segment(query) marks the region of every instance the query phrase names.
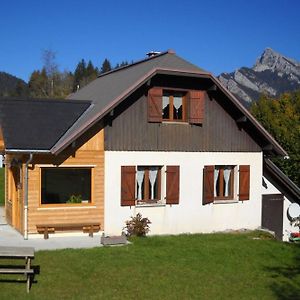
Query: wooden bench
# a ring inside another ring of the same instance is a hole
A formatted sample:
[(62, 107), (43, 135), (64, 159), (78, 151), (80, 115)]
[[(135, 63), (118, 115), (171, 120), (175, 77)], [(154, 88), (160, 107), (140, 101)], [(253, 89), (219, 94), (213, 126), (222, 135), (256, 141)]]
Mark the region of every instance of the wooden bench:
[(99, 223), (67, 223), (65, 224), (40, 224), (36, 225), (36, 226), (38, 233), (43, 233), (44, 235), (44, 239), (48, 239), (49, 237), (49, 233), (55, 233), (55, 231), (72, 230), (76, 230), (80, 229), (81, 230), (85, 233), (89, 233), (89, 236), (92, 237), (94, 232), (99, 232), (101, 227)]
[(19, 266), (0, 266), (0, 274), (23, 274), (26, 276), (27, 288), (27, 292), (29, 292), (31, 285), (31, 279), (34, 275), (34, 271), (31, 267), (31, 261), (34, 257), (34, 248), (30, 247), (0, 247), (0, 258), (3, 259), (25, 259), (25, 264), (24, 268), (20, 268)]

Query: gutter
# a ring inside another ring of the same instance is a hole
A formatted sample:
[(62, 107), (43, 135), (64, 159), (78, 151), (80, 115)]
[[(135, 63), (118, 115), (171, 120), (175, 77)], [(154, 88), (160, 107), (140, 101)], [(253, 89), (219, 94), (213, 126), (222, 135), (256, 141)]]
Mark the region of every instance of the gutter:
[(21, 149), (5, 149), (5, 152), (8, 153), (50, 153), (48, 154), (52, 153), (48, 150), (44, 150), (32, 149), (25, 149), (27, 150)]
[(29, 158), (26, 163), (25, 166), (25, 176), (24, 181), (25, 186), (24, 187), (24, 239), (27, 240), (28, 240), (28, 167), (29, 165), (32, 161), (33, 157), (33, 153), (31, 151), (29, 154)]

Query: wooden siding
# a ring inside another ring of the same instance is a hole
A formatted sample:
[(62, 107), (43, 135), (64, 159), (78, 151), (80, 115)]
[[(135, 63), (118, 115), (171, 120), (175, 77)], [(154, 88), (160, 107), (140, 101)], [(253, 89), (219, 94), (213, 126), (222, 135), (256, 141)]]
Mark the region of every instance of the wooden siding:
[(105, 133), (105, 150), (126, 151), (213, 151), (227, 151), (225, 152), (240, 151), (261, 151), (261, 149), (254, 141), (247, 132), (239, 128), (232, 116), (214, 99), (210, 99), (207, 95), (205, 103), (204, 121), (202, 125), (193, 125), (186, 123), (182, 124), (165, 122), (161, 123), (149, 123), (147, 120), (147, 91), (141, 89), (133, 95), (114, 110), (114, 116), (106, 120)]
[(28, 204), (29, 206), (28, 221), (29, 233), (36, 233), (36, 224), (47, 223), (61, 224), (66, 223), (85, 223), (90, 222), (97, 223), (101, 223), (101, 229), (103, 229), (104, 219), (104, 159), (103, 130), (101, 130), (92, 137), (75, 151), (67, 158), (63, 162), (60, 166), (93, 166), (92, 179), (92, 197), (93, 203), (90, 205), (75, 206), (69, 205), (64, 206), (54, 205), (50, 207), (49, 206), (42, 206), (40, 203), (41, 192), (40, 187), (41, 186), (40, 171), (43, 165), (51, 164), (52, 160), (45, 157), (34, 161), (35, 164), (33, 169), (29, 170)]
[[(104, 133), (101, 124), (99, 124), (89, 131), (61, 154), (57, 156), (47, 155), (34, 155), (32, 164), (29, 165), (28, 194), (28, 227), (29, 233), (36, 233), (36, 225), (43, 223), (63, 224), (64, 223), (100, 223), (103, 230), (104, 218)], [(41, 167), (61, 166), (88, 166), (92, 168), (92, 180), (91, 184), (92, 194), (92, 203), (81, 205), (41, 205)], [(18, 230), (23, 233), (23, 227), (24, 221), (23, 216), (24, 205), (23, 207), (24, 184), (19, 185), (16, 189), (13, 174), (13, 170), (7, 167), (6, 176), (6, 211), (8, 218), (8, 222), (12, 224)], [(25, 163), (29, 155), (17, 158), (22, 161), (21, 181), (24, 182)], [(7, 155), (8, 166), (14, 157), (13, 155)]]
[[(24, 208), (23, 201), (22, 178), (23, 172), (22, 165), (16, 164), (10, 165), (10, 164), (5, 167), (5, 198), (6, 216), (7, 222), (20, 232), (23, 233), (23, 212)], [(6, 162), (11, 160), (13, 157), (9, 155), (6, 155)]]

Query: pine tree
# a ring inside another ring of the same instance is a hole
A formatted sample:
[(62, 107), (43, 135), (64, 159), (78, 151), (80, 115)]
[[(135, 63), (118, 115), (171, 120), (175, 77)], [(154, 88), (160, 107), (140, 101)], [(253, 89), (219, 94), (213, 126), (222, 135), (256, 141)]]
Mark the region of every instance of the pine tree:
[(79, 89), (77, 88), (80, 88), (83, 80), (86, 75), (87, 70), (86, 69), (86, 64), (84, 59), (82, 59), (77, 65), (74, 74), (74, 89), (75, 91)]
[(112, 70), (111, 64), (107, 58), (106, 57), (102, 64), (101, 68), (101, 72), (102, 74), (110, 71), (111, 70)]

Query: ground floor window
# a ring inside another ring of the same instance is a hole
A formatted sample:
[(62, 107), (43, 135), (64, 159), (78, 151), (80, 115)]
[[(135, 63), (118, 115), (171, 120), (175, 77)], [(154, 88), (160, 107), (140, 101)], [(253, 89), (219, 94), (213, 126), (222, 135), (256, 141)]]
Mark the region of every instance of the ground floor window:
[(241, 201), (245, 201), (250, 199), (250, 165), (240, 165), (236, 166), (232, 165), (210, 165), (204, 166), (203, 173), (203, 205), (215, 202), (217, 203), (221, 203), (224, 201), (228, 203), (232, 201), (227, 200)]
[(214, 195), (216, 200), (220, 199), (221, 200), (226, 200), (226, 199), (230, 200), (234, 199), (234, 166), (229, 165), (225, 165), (223, 166), (215, 166), (214, 173)]
[(136, 166), (121, 166), (121, 206), (127, 206), (144, 205), (149, 206), (149, 204), (157, 205), (163, 205), (168, 204), (172, 205), (179, 204), (180, 186), (180, 166), (148, 166), (138, 165)]
[(91, 178), (92, 168), (77, 168), (65, 167), (53, 168), (41, 168), (41, 204), (66, 204), (91, 203)]
[(136, 176), (136, 181), (137, 199), (138, 203), (149, 202), (156, 202), (160, 200), (161, 198), (161, 167), (157, 166), (139, 166), (137, 167)]

